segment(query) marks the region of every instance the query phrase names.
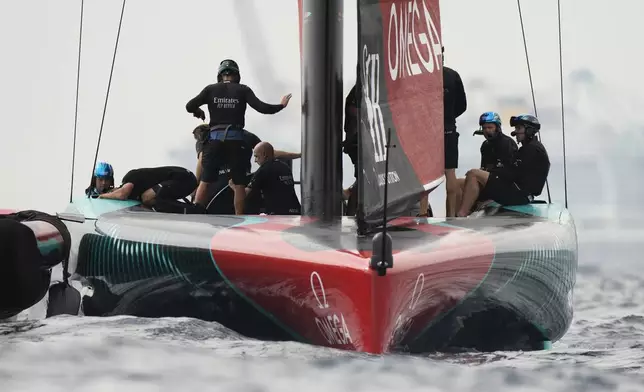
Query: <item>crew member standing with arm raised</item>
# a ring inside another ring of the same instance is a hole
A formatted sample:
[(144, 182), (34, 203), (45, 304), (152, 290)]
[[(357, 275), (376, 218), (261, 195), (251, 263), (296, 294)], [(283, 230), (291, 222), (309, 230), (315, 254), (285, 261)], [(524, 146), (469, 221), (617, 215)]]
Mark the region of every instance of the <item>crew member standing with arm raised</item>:
[(204, 146), (202, 154), (202, 173), (195, 197), (195, 204), (205, 207), (207, 200), (207, 190), (208, 184), (216, 180), (220, 167), (227, 165), (231, 168), (229, 175), (232, 182), (235, 196), (235, 211), (238, 215), (243, 214), (244, 206), (246, 169), (247, 165), (245, 161), (249, 155), (244, 151), (248, 148), (244, 142), (245, 113), (247, 105), (259, 112), (265, 114), (273, 114), (277, 113), (287, 106), (292, 95), (288, 94), (283, 97), (280, 104), (274, 105), (268, 104), (258, 99), (250, 87), (240, 84), (240, 75), (239, 68), (236, 62), (228, 59), (221, 62), (218, 70), (217, 83), (205, 87), (200, 93), (186, 104), (186, 110), (198, 118), (205, 120), (205, 114), (200, 106), (207, 105), (210, 117), (210, 129), (209, 140)]

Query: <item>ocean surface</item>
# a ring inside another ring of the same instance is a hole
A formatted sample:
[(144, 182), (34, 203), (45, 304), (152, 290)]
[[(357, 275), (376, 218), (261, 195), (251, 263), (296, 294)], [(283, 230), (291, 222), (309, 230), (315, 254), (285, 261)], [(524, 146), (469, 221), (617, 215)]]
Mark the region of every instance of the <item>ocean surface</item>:
[[(564, 338), (547, 351), (446, 354), (436, 354), (412, 357), (399, 355), (373, 356), (310, 346), (305, 344), (264, 342), (243, 337), (217, 324), (191, 319), (149, 319), (129, 317), (98, 318), (58, 317), (41, 321), (23, 321), (0, 324), (0, 391), (197, 391), (347, 391), (478, 391), (644, 391), (644, 269), (638, 266), (644, 241), (630, 243), (600, 242), (590, 234), (580, 237), (580, 264), (575, 295), (575, 315), (573, 324)], [(627, 244), (630, 252), (621, 251)]]

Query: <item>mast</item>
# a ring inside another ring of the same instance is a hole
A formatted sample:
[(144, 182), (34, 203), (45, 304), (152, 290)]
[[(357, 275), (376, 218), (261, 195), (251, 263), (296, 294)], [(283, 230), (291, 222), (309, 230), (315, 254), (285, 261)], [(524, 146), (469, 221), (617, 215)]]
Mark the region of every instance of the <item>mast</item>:
[(343, 106), (343, 0), (302, 0), (301, 36), (302, 108), (302, 124), (303, 128), (301, 181), (302, 215), (328, 220), (341, 217), (342, 213), (341, 191), (342, 187), (342, 159), (340, 147), (342, 132)]

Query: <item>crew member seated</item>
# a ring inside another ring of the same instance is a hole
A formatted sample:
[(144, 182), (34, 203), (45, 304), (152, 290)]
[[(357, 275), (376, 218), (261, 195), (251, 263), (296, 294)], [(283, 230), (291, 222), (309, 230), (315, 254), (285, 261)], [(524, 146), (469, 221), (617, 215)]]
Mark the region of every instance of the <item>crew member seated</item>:
[(546, 182), (550, 167), (550, 161), (545, 147), (536, 139), (536, 135), (540, 130), (540, 123), (536, 117), (528, 114), (510, 117), (510, 125), (516, 129), (511, 135), (516, 136), (517, 142), (522, 145), (514, 155), (511, 164), (503, 167), (492, 168), (489, 172), (481, 169), (472, 169), (466, 174), (463, 198), (458, 214), (459, 218), (468, 216), (473, 206), (477, 200), (492, 200), (502, 205), (518, 205), (529, 204), (536, 196), (540, 195)]
[(123, 178), (121, 187), (98, 197), (105, 199), (130, 200), (140, 201), (143, 205), (160, 212), (172, 212), (183, 213), (192, 212), (194, 206), (188, 203), (180, 203), (177, 199), (183, 199), (190, 195), (197, 187), (197, 180), (194, 174), (185, 168), (172, 166), (162, 166), (164, 167), (144, 168), (129, 171)]
[(246, 189), (247, 197), (255, 197), (257, 193), (261, 193), (267, 215), (299, 215), (301, 212), (301, 205), (296, 194), (292, 172), (288, 165), (276, 159), (273, 147), (269, 142), (260, 142), (254, 149), (253, 154), (255, 158), (255, 162), (261, 166), (258, 169)]
[(502, 126), (500, 116), (494, 112), (487, 112), (480, 115), (479, 124), (481, 127), (481, 131), (485, 139), (481, 145), (480, 151), (481, 155), (481, 169), (487, 171), (494, 169), (511, 165), (513, 157), (518, 149), (517, 145), (513, 139), (502, 132)]
[(103, 162), (97, 163), (92, 177), (90, 186), (85, 191), (86, 195), (91, 198), (96, 198), (105, 193), (111, 191), (114, 187), (114, 172), (113, 168), (109, 163)]
[[(483, 135), (485, 139), (480, 147), (481, 159), (480, 169), (488, 172), (493, 169), (511, 165), (513, 157), (518, 149), (517, 145), (513, 139), (502, 132), (502, 124), (500, 116), (494, 112), (485, 112), (480, 116), (479, 121), (480, 129), (473, 134), (476, 135)], [(462, 194), (458, 198), (458, 206), (460, 206), (465, 184), (465, 178), (457, 179)]]

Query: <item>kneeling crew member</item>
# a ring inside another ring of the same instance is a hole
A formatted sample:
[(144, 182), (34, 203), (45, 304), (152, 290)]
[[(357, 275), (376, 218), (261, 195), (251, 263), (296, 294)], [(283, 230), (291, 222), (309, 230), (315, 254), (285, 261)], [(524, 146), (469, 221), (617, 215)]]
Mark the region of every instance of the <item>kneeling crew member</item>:
[(256, 192), (260, 192), (263, 197), (266, 213), (270, 215), (299, 215), (301, 212), (301, 205), (296, 194), (292, 172), (288, 165), (276, 159), (275, 158), (273, 146), (267, 142), (261, 142), (255, 147), (254, 152), (255, 162), (260, 165), (253, 178), (246, 189), (246, 193), (249, 197), (253, 197)]
[(113, 168), (109, 163), (103, 162), (96, 163), (96, 166), (92, 178), (90, 186), (85, 191), (86, 195), (91, 198), (96, 198), (103, 194), (111, 191), (114, 187), (114, 172)]
[(194, 190), (197, 186), (197, 180), (194, 174), (185, 168), (170, 166), (163, 167), (145, 168), (131, 170), (123, 177), (122, 186), (109, 193), (103, 194), (98, 198), (125, 200), (136, 200), (140, 201), (145, 205), (161, 212), (181, 212), (176, 200), (188, 197)]
[[(202, 124), (194, 129), (193, 133), (196, 143), (197, 162), (196, 167), (196, 172), (197, 180), (200, 181), (202, 170), (203, 172), (202, 159), (202, 154), (204, 147), (208, 142), (210, 131), (209, 124)], [(256, 145), (262, 141), (259, 137), (250, 131), (244, 130), (242, 138), (245, 145), (244, 153), (248, 155), (244, 159), (247, 165), (246, 168), (246, 172), (247, 176), (251, 174), (251, 160), (253, 155), (253, 151)], [(292, 160), (301, 158), (301, 153), (297, 153), (278, 150), (274, 150), (275, 158), (286, 160)], [(223, 166), (219, 171), (218, 175), (227, 174), (230, 170), (227, 166)], [(243, 184), (246, 185), (250, 179)], [(228, 186), (228, 181), (224, 184)]]
[(540, 123), (535, 116), (525, 114), (510, 118), (510, 125), (516, 129), (511, 135), (516, 136), (517, 142), (522, 145), (514, 155), (511, 165), (493, 169), (489, 172), (479, 169), (470, 170), (466, 175), (463, 199), (458, 214), (460, 218), (468, 215), (477, 199), (482, 200), (493, 200), (502, 205), (518, 205), (529, 204), (535, 197), (540, 195), (546, 182), (550, 167), (550, 161), (545, 147), (536, 139), (536, 135), (540, 130)]
[(228, 166), (230, 170), (229, 176), (232, 182), (235, 195), (235, 211), (238, 215), (242, 214), (245, 195), (244, 186), (247, 165), (244, 159), (250, 155), (244, 152), (245, 148), (243, 131), (245, 124), (245, 113), (247, 105), (259, 112), (265, 114), (275, 114), (287, 106), (292, 94), (285, 95), (279, 105), (271, 105), (260, 101), (249, 87), (240, 83), (240, 75), (239, 68), (236, 62), (232, 60), (225, 60), (220, 63), (217, 77), (218, 83), (206, 86), (198, 95), (186, 104), (186, 110), (198, 118), (205, 120), (205, 114), (200, 106), (207, 105), (210, 117), (210, 130), (209, 141), (204, 147), (202, 159), (203, 169), (195, 197), (195, 203), (201, 206), (205, 206), (208, 197), (207, 190), (209, 184), (217, 180), (219, 171), (222, 166)]

